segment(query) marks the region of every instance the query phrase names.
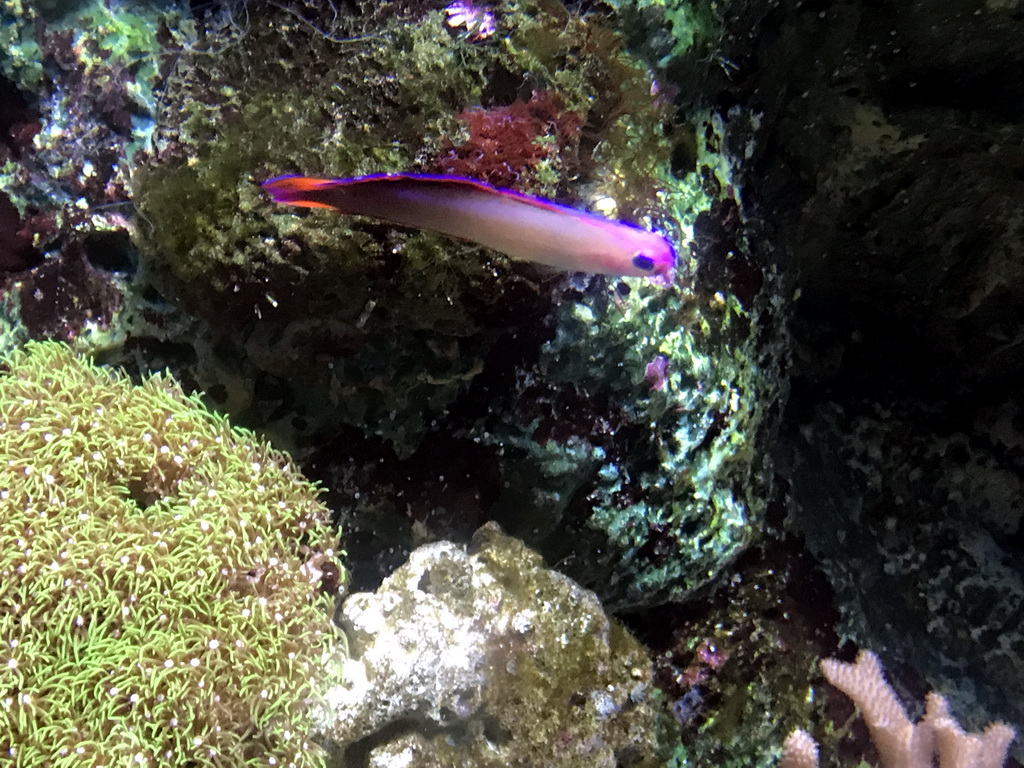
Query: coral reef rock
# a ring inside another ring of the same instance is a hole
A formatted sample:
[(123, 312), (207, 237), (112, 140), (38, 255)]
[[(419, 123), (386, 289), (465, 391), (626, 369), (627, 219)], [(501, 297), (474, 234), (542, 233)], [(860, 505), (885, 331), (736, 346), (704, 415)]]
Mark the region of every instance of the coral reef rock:
[(477, 531), (468, 549), (445, 541), (422, 546), (374, 593), (355, 593), (343, 603), (341, 621), (351, 641), (343, 685), (330, 693), (327, 734), (337, 742), (341, 765), (494, 766), (639, 766), (656, 764), (657, 710), (650, 693), (651, 666), (643, 648), (626, 630), (605, 615), (595, 595), (558, 573), (544, 568), (540, 557), (492, 523)]
[(793, 284), (791, 394), (782, 418), (775, 469), (791, 486), (792, 522), (829, 578), (842, 616), (839, 634), (880, 652), (900, 693), (918, 695), (926, 686), (941, 690), (969, 730), (993, 719), (1024, 725), (1024, 632), (1024, 538), (1021, 377), (1024, 368), (1024, 291), (1023, 82), (1018, 76), (1024, 55), (1019, 3), (897, 0), (880, 12), (862, 3), (824, 3), (814, 9), (799, 0), (734, 4), (724, 14), (723, 49), (695, 81), (673, 80), (683, 93), (715, 93), (719, 111), (756, 103), (761, 113), (747, 132), (733, 120), (726, 152), (743, 160), (734, 176), (747, 217), (765, 224), (757, 243), (775, 245), (768, 260)]

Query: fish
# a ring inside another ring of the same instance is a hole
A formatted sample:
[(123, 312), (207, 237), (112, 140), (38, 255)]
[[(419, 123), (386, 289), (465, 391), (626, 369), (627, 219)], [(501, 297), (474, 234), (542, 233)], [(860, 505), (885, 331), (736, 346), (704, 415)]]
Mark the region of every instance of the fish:
[(277, 176), (261, 183), (275, 203), (332, 210), (345, 214), (364, 216), (401, 226), (427, 230), (485, 246), (516, 259), (538, 263), (555, 269), (627, 277), (673, 278), (677, 258), (671, 242), (661, 234), (539, 198), (462, 177), (403, 173), (329, 179), (294, 175)]

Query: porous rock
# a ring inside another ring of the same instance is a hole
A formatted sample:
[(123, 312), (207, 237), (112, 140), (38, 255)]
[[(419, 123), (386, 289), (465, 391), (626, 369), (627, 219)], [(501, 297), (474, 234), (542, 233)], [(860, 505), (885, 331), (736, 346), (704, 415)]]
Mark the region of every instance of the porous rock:
[(654, 764), (657, 729), (656, 706), (649, 693), (650, 663), (641, 645), (623, 627), (606, 616), (594, 594), (562, 575), (544, 567), (540, 557), (491, 523), (478, 530), (468, 548), (444, 541), (421, 546), (375, 593), (354, 593), (344, 603), (340, 616), (351, 646), (344, 684), (330, 693), (327, 734), (335, 742), (342, 765), (603, 766)]

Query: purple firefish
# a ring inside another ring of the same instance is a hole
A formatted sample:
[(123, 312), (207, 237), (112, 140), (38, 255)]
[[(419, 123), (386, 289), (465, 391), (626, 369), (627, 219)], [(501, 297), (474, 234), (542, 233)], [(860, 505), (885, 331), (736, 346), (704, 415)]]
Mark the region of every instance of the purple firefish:
[(655, 276), (672, 279), (676, 258), (670, 242), (660, 234), (517, 192), (499, 189), (484, 183), (460, 177), (412, 174), (398, 174), (329, 179), (282, 175), (262, 183), (275, 202), (305, 207), (332, 209), (340, 213), (367, 216), (398, 225), (428, 230), (484, 245), (518, 259), (536, 262), (559, 269), (622, 276)]

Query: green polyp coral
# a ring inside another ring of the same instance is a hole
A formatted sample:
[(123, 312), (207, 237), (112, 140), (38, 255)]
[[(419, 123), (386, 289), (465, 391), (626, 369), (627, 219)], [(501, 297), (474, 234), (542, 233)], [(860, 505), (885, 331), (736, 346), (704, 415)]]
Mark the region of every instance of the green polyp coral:
[[(595, 148), (584, 158), (577, 150), (547, 153), (519, 179), (522, 190), (572, 201), (584, 197), (569, 181), (586, 175), (590, 200), (615, 198), (622, 216), (657, 213), (657, 190), (646, 170), (670, 151), (661, 129), (665, 111), (652, 99), (649, 73), (624, 53), (616, 35), (596, 21), (584, 21), (552, 3), (514, 2), (497, 10), (511, 34), (478, 44), (446, 27), (443, 11), (427, 12), (413, 23), (375, 13), (373, 34), (340, 44), (273, 6), (264, 9), (269, 19), (210, 56), (184, 56), (167, 87), (164, 125), (153, 161), (135, 175), (133, 187), (140, 214), (139, 238), (148, 272), (163, 293), (210, 325), (202, 334), (217, 360), (202, 359), (194, 377), (205, 390), (217, 393), (225, 373), (255, 381), (256, 395), (230, 396), (239, 417), (299, 446), (347, 425), (388, 441), (399, 456), (407, 456), (479, 373), (496, 339), (547, 313), (550, 301), (537, 286), (545, 278), (528, 265), (514, 264), (501, 255), (444, 238), (326, 212), (307, 213), (269, 203), (257, 184), (282, 172), (335, 177), (398, 171), (436, 172), (443, 153), (466, 138), (466, 126), (457, 118), (464, 110), (528, 100), (533, 92), (555, 92), (565, 114), (578, 116)], [(272, 407), (259, 403), (259, 391), (280, 393)]]
[(76, 358), (64, 345), (35, 342), (7, 357), (0, 385), (0, 753), (18, 765), (159, 765), (176, 766), (323, 765), (323, 752), (310, 741), (310, 708), (326, 685), (338, 682), (332, 660), (339, 654), (329, 618), (339, 574), (317, 489), (297, 473), (287, 456), (207, 410), (166, 377), (154, 376), (140, 385)]

